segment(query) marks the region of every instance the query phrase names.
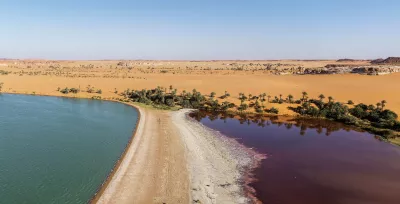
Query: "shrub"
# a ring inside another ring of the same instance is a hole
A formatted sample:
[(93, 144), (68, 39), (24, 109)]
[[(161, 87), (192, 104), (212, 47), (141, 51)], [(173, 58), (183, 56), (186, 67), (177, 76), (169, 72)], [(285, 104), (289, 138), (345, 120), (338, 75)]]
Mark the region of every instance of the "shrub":
[(277, 108), (272, 107), (272, 108), (269, 109), (265, 112), (276, 114), (280, 113), (279, 112), (279, 110)]
[(306, 114), (311, 116), (314, 117), (318, 117), (319, 115), (319, 110), (316, 108), (312, 106), (309, 108), (308, 109), (306, 113)]
[(171, 107), (175, 106), (174, 102), (172, 98), (168, 98), (170, 99), (166, 99), (166, 105)]
[(59, 91), (64, 94), (68, 94), (69, 93), (69, 89), (67, 87), (61, 90)]
[(368, 116), (369, 113), (365, 110), (360, 107), (361, 106), (357, 106), (349, 110), (350, 114), (351, 114), (356, 117), (362, 119)]
[(383, 119), (388, 120), (396, 120), (398, 117), (398, 115), (394, 112), (390, 110), (386, 110), (388, 109), (385, 110), (380, 113), (380, 117)]
[(79, 89), (73, 88), (69, 89), (69, 93), (70, 92), (75, 94), (79, 92)]

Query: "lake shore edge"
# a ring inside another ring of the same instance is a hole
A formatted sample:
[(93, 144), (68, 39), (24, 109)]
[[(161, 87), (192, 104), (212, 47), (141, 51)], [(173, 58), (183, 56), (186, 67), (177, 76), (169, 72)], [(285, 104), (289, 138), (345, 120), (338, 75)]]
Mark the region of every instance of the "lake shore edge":
[[(236, 169), (237, 162), (233, 168), (238, 174), (229, 174), (232, 179), (228, 181), (232, 183), (219, 183), (222, 185), (232, 186), (230, 193), (236, 192), (236, 197), (231, 196), (230, 194), (216, 191), (214, 195), (217, 198), (225, 200), (231, 200), (240, 203), (257, 202), (257, 199), (254, 195), (254, 193), (248, 184), (255, 180), (251, 175), (251, 170), (257, 167), (256, 162), (254, 158), (249, 158), (250, 155), (256, 155), (251, 150), (243, 146), (241, 148), (239, 143), (207, 128), (207, 132), (211, 134), (211, 136), (216, 138), (206, 144), (213, 149), (206, 149), (213, 154), (218, 155), (213, 151), (217, 151), (218, 146), (214, 146), (216, 141), (223, 146), (226, 151), (227, 149), (226, 157), (238, 162), (238, 156), (229, 155), (239, 147), (241, 153), (247, 155), (247, 165), (242, 165), (242, 169)], [(107, 101), (119, 103), (133, 107), (138, 111), (138, 121), (130, 139), (123, 153), (117, 161), (107, 177), (95, 194), (89, 201), (89, 203), (104, 203), (113, 202), (112, 197), (117, 195), (115, 194), (116, 189), (115, 185), (119, 185), (119, 184), (124, 173), (118, 173), (123, 165), (127, 165), (132, 162), (132, 155), (127, 158), (127, 154), (131, 151), (137, 151), (137, 144), (135, 147), (135, 138), (140, 136), (144, 130), (145, 113), (144, 109), (153, 109), (148, 107), (141, 107), (141, 104), (134, 104), (116, 100), (104, 99), (93, 99), (85, 97), (76, 97), (39, 94), (34, 94), (37, 96), (60, 97), (64, 98), (96, 100)], [(188, 191), (190, 201), (195, 201), (196, 199), (200, 199), (207, 202), (213, 202), (204, 194), (199, 198), (199, 193), (195, 193)], [(202, 126), (201, 124), (187, 116), (188, 110), (181, 110), (186, 112), (184, 118), (185, 122), (197, 123), (197, 125)], [(191, 189), (198, 184), (189, 179)], [(172, 115), (180, 111), (168, 111), (171, 120), (173, 116)], [(33, 94), (19, 93), (11, 93), (3, 92), (6, 94), (29, 95)], [(187, 159), (186, 167), (189, 169), (195, 167), (190, 165)], [(225, 144), (221, 141), (221, 137), (226, 137)], [(176, 126), (176, 121), (174, 121), (169, 125)], [(183, 140), (183, 134), (178, 134), (181, 140)], [(133, 191), (136, 189), (125, 189), (129, 191)], [(186, 149), (184, 154), (187, 154), (188, 149)], [(179, 133), (178, 127), (175, 127)]]
[(188, 166), (190, 177), (192, 202), (209, 203), (260, 203), (255, 194), (255, 190), (248, 185), (256, 180), (252, 172), (266, 156), (262, 155), (251, 149), (241, 144), (236, 140), (226, 136), (201, 124), (189, 115), (193, 110), (189, 109), (183, 109), (171, 113), (171, 119), (179, 131), (186, 148)]
[[(123, 164), (129, 162), (126, 157), (129, 151), (132, 151), (133, 145), (134, 140), (137, 135), (138, 131), (139, 128), (143, 128), (144, 116), (143, 110), (139, 109), (141, 108), (136, 106), (135, 105), (126, 103), (121, 103), (127, 105), (137, 110), (138, 116), (138, 118), (133, 131), (132, 135), (129, 140), (123, 152), (116, 162), (114, 166), (110, 172), (105, 180), (94, 195), (93, 196), (88, 203), (98, 203), (101, 198), (103, 197), (105, 192), (110, 185), (113, 180), (115, 180), (116, 175)], [(114, 101), (117, 102), (119, 101)]]
[[(123, 163), (127, 163), (126, 156), (129, 151), (133, 151), (132, 146), (135, 136), (137, 135), (139, 126), (143, 126), (144, 118), (144, 114), (142, 108), (139, 106), (132, 104), (115, 100), (103, 99), (99, 99), (102, 101), (106, 101), (118, 103), (130, 106), (132, 108), (136, 109), (138, 114), (138, 118), (131, 136), (128, 142), (121, 155), (115, 163), (113, 167), (101, 185), (96, 192), (88, 202), (89, 203), (98, 203), (103, 196), (110, 184), (114, 180), (117, 173)], [(28, 94), (24, 93), (6, 92), (1, 92), (3, 93), (13, 95), (29, 95), (38, 96), (53, 97), (57, 97), (74, 99), (100, 100), (98, 99), (94, 99), (83, 97), (60, 96), (56, 95), (40, 94)]]
[[(140, 103), (139, 105), (120, 101), (116, 100), (104, 99), (95, 99), (97, 100), (115, 102), (127, 105), (137, 109), (138, 113), (138, 121), (129, 143), (125, 149), (123, 155), (119, 158), (114, 167), (110, 172), (106, 179), (103, 183), (99, 188), (99, 189), (90, 201), (92, 203), (97, 203), (104, 194), (107, 188), (109, 188), (111, 182), (113, 182), (115, 176), (120, 168), (121, 164), (125, 162), (128, 163), (132, 161), (127, 161), (126, 156), (127, 152), (132, 148), (132, 142), (136, 136), (137, 132), (140, 122), (145, 122), (141, 117), (145, 115), (139, 111), (145, 109), (150, 109), (152, 108), (142, 107)], [(65, 96), (49, 95), (45, 95), (35, 94), (38, 96), (42, 96), (59, 97), (77, 99), (85, 99), (94, 100), (89, 98), (73, 97)], [(245, 203), (245, 198), (244, 200), (243, 196), (241, 200), (235, 200), (239, 203)], [(195, 196), (189, 197), (191, 201), (200, 198)], [(8, 94), (33, 95), (31, 94), (15, 93), (5, 93)], [(171, 114), (175, 113), (177, 111), (167, 111)], [(245, 195), (245, 197), (249, 198), (253, 195)], [(245, 177), (242, 171), (241, 177)], [(191, 187), (194, 183), (190, 182)], [(251, 182), (251, 178), (247, 181)], [(129, 190), (133, 191), (136, 189), (131, 189)], [(243, 191), (241, 191), (241, 195), (243, 195)], [(191, 167), (187, 164), (189, 169)], [(189, 188), (191, 190), (194, 188)], [(106, 201), (102, 203), (107, 203)], [(182, 135), (179, 136), (182, 137)]]

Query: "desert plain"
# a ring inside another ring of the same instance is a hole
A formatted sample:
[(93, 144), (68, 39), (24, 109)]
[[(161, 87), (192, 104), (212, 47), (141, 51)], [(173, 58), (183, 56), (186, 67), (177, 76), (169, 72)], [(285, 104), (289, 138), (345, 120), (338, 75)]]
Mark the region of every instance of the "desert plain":
[[(303, 92), (307, 92), (310, 98), (317, 98), (321, 94), (333, 97), (333, 100), (345, 103), (350, 99), (355, 103), (375, 104), (384, 100), (388, 101), (386, 107), (400, 114), (400, 68), (394, 65), (381, 64), (377, 65), (368, 60), (283, 60), (249, 61), (236, 60), (218, 61), (160, 61), (138, 60), (59, 61), (51, 60), (20, 60), (2, 59), (0, 63), (0, 76), (1, 92), (8, 93), (59, 96), (116, 100), (123, 98), (121, 94), (128, 89), (151, 89), (161, 86), (167, 90), (176, 89), (178, 94), (184, 91), (190, 92), (194, 89), (206, 95), (215, 91), (217, 98), (229, 92), (230, 96), (223, 100), (239, 104), (239, 93), (256, 96), (264, 93), (272, 98), (277, 97), (285, 98), (291, 94), (296, 99), (300, 99)], [(238, 169), (239, 161), (250, 161), (253, 156), (245, 151), (237, 151), (241, 146), (234, 141), (222, 140), (198, 124), (190, 121), (186, 116), (187, 111), (170, 112), (136, 105), (141, 115), (136, 133), (121, 158), (120, 164), (115, 168), (105, 184), (91, 202), (96, 203), (188, 203), (192, 202), (213, 203), (245, 203), (247, 198), (243, 198), (243, 189), (237, 185), (237, 179), (241, 177)], [(281, 115), (297, 115), (287, 108), (291, 104), (265, 103), (266, 108), (276, 107)], [(229, 154), (232, 145), (238, 147), (235, 151), (244, 153), (238, 159)], [(66, 88), (77, 88), (80, 92), (64, 94), (59, 91)], [(257, 199), (253, 198), (253, 202), (257, 203)], [(248, 166), (251, 162), (242, 165)]]
[[(337, 69), (346, 69), (353, 67), (366, 67), (373, 66), (369, 60), (280, 60), (258, 61), (164, 61), (132, 60), (64, 61), (40, 60), (0, 60), (0, 80), (3, 84), (2, 92), (62, 96), (58, 88), (78, 88), (83, 91), (76, 94), (69, 94), (69, 97), (76, 97), (89, 98), (96, 95), (100, 96), (104, 99), (118, 98), (120, 93), (128, 89), (150, 89), (159, 86), (167, 88), (171, 86), (179, 92), (184, 90), (189, 91), (195, 89), (206, 95), (215, 92), (217, 97), (222, 95), (227, 91), (231, 96), (228, 101), (238, 103), (239, 93), (250, 94), (254, 96), (264, 93), (274, 98), (275, 96), (285, 98), (290, 94), (296, 99), (300, 98), (303, 91), (307, 92), (310, 98), (316, 98), (321, 94), (332, 96), (335, 101), (346, 102), (350, 99), (356, 103), (375, 104), (383, 100), (387, 101), (387, 108), (400, 114), (400, 97), (399, 93), (400, 81), (400, 68), (396, 67), (391, 71), (374, 74), (366, 73), (334, 72), (312, 72), (308, 71), (327, 69), (325, 67), (340, 67)], [(279, 109), (280, 114), (294, 115), (292, 111), (288, 110), (286, 104), (274, 104), (266, 103), (267, 108), (274, 107)], [(89, 87), (102, 90), (101, 94), (84, 92)], [(387, 65), (380, 65), (384, 70)]]

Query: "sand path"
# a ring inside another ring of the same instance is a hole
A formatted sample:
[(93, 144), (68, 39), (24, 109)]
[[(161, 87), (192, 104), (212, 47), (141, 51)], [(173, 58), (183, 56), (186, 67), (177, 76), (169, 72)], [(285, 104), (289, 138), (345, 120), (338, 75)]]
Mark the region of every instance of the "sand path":
[(128, 151), (120, 166), (97, 202), (98, 203), (116, 203), (120, 204), (129, 203), (189, 203), (189, 178), (186, 165), (185, 150), (177, 133), (171, 122), (168, 112), (139, 108), (141, 117), (136, 134)]

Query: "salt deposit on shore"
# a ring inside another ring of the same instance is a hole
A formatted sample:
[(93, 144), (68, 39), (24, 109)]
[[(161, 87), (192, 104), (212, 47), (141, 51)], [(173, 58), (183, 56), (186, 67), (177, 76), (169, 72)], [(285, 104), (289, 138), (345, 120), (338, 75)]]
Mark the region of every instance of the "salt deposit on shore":
[(172, 121), (179, 131), (186, 150), (186, 157), (188, 169), (190, 177), (190, 187), (191, 199), (193, 202), (208, 203), (249, 203), (256, 202), (255, 198), (248, 195), (246, 188), (246, 175), (249, 170), (257, 165), (258, 161), (262, 159), (259, 155), (241, 145), (235, 140), (222, 135), (204, 126), (188, 116), (189, 110), (182, 110), (172, 113)]

